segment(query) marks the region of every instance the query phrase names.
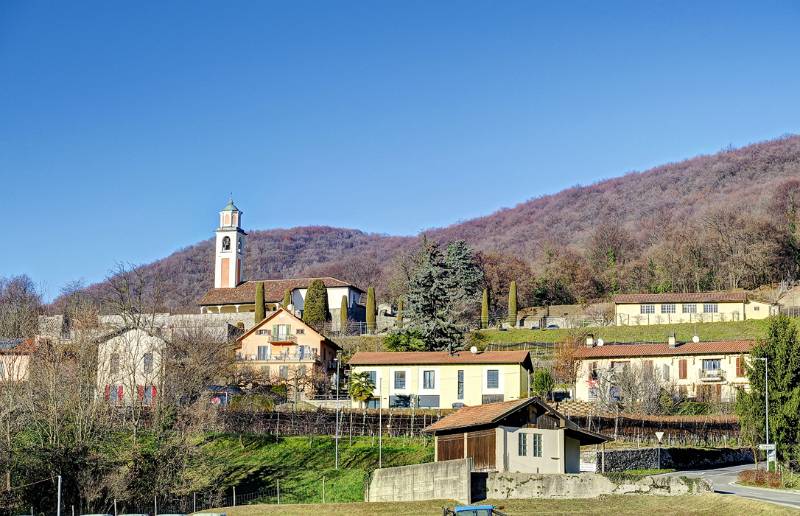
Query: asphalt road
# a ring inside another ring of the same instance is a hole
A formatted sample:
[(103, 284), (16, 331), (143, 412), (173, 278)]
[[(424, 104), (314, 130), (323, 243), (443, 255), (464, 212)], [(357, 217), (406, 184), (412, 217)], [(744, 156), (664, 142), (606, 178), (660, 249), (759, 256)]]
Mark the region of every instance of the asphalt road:
[(677, 472), (666, 474), (672, 476), (682, 476), (703, 478), (710, 481), (715, 492), (722, 494), (728, 494), (773, 503), (800, 509), (800, 494), (777, 490), (746, 487), (735, 484), (739, 471), (754, 468), (753, 464), (747, 464), (714, 469)]

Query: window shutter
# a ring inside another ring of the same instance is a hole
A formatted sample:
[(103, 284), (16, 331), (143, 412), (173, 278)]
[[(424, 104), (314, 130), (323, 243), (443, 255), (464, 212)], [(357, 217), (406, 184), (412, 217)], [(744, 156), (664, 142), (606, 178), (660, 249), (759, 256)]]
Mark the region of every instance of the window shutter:
[(110, 387), (112, 387), (108, 384), (106, 384), (105, 387), (104, 396), (104, 398), (107, 402), (110, 398)]
[(137, 385), (137, 390), (138, 398), (141, 402), (143, 400), (144, 396), (144, 386), (140, 385)]
[(156, 387), (154, 386), (152, 386), (152, 392), (151, 390), (152, 398), (155, 399), (157, 391)]
[(679, 378), (682, 379), (686, 379), (687, 377), (687, 363), (686, 359), (680, 359), (679, 362)]
[(741, 377), (745, 376), (745, 374), (743, 364), (743, 357), (741, 356), (737, 356), (736, 361), (736, 373), (737, 377)]
[(118, 388), (118, 401), (122, 402), (124, 395), (124, 390), (123, 385), (119, 385)]

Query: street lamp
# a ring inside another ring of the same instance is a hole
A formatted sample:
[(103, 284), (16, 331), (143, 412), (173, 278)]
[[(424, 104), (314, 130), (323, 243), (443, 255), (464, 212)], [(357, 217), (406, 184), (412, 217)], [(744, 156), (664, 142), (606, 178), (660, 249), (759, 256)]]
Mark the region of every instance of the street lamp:
[(339, 351), (337, 351), (334, 360), (336, 363), (336, 388), (335, 415), (336, 419), (335, 424), (335, 469), (338, 470), (339, 460), (339, 407), (340, 367)]
[(764, 357), (762, 358), (758, 358), (758, 360), (764, 361), (765, 367), (765, 434), (766, 444), (769, 444), (769, 426), (768, 417), (769, 413), (768, 392), (768, 358)]

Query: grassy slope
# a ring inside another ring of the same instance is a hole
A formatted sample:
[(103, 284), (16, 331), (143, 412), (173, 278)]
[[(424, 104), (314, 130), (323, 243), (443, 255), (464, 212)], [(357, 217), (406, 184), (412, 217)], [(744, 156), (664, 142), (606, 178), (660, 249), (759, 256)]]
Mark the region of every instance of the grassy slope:
[[(597, 499), (549, 500), (516, 500), (490, 501), (510, 515), (566, 514), (629, 515), (639, 515), (706, 514), (710, 515), (727, 514), (746, 514), (750, 515), (773, 514), (797, 514), (790, 509), (775, 505), (729, 496), (709, 494), (705, 495), (667, 497), (647, 496), (610, 496)], [(371, 503), (281, 506), (280, 511), (276, 511), (276, 506), (246, 506), (224, 509), (229, 516), (253, 516), (272, 513), (286, 515), (330, 515), (347, 514), (351, 516), (414, 514), (441, 514), (441, 508), (445, 506), (453, 507), (453, 501), (426, 501), (401, 503)]]
[(544, 330), (514, 329), (505, 331), (493, 330), (482, 330), (476, 333), (483, 344), (508, 344), (530, 342), (558, 342), (570, 336), (592, 333), (597, 338), (602, 338), (607, 342), (636, 342), (641, 341), (666, 342), (668, 335), (675, 331), (678, 341), (689, 341), (696, 332), (703, 341), (761, 338), (765, 335), (767, 320), (749, 320), (747, 321), (686, 324), (635, 326), (612, 326), (600, 328), (586, 328), (577, 330), (561, 329)]
[[(363, 501), (364, 482), (369, 472), (378, 467), (378, 450), (377, 441), (367, 437), (353, 438), (353, 445), (349, 445), (347, 437), (340, 438), (340, 470), (335, 470), (335, 451), (333, 438), (325, 436), (283, 438), (277, 441), (270, 437), (251, 435), (214, 435), (209, 437), (202, 446), (204, 465), (197, 475), (209, 475), (216, 478), (225, 478), (226, 485), (237, 485), (237, 490), (242, 493), (256, 490), (264, 486), (273, 487), (280, 479), (282, 503), (312, 503), (321, 501), (321, 482), (324, 475), (326, 486), (326, 501), (341, 502)], [(433, 460), (433, 446), (425, 439), (395, 438), (384, 438), (383, 443), (383, 467), (429, 462)]]

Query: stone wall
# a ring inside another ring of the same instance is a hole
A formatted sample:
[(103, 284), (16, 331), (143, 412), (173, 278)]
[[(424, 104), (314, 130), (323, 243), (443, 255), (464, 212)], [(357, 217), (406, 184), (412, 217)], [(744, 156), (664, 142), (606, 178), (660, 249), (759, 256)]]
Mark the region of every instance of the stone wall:
[[(687, 470), (712, 468), (753, 462), (752, 452), (748, 449), (721, 448), (717, 449), (687, 448), (661, 448), (659, 461), (659, 448), (639, 448), (637, 449), (607, 450), (605, 454), (605, 472), (622, 472), (633, 469), (664, 469)], [(597, 455), (593, 458), (598, 472), (602, 471), (602, 454), (598, 452), (589, 452)], [(592, 462), (584, 451), (583, 462)]]
[(388, 468), (378, 469), (373, 472), (365, 494), (365, 500), (372, 502), (407, 501), (449, 499), (467, 503), (471, 502), (471, 482), (472, 458), (462, 459)]
[(711, 485), (706, 480), (667, 476), (631, 478), (608, 476), (590, 473), (572, 474), (535, 474), (490, 472), (486, 477), (485, 495), (486, 499), (528, 499), (539, 498), (560, 499), (593, 498), (604, 495), (621, 494), (644, 494), (664, 496), (676, 496), (689, 494), (711, 492)]

